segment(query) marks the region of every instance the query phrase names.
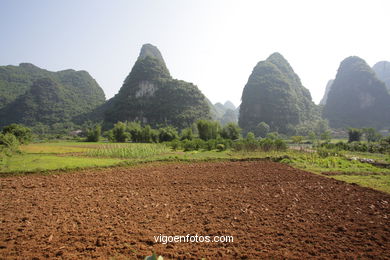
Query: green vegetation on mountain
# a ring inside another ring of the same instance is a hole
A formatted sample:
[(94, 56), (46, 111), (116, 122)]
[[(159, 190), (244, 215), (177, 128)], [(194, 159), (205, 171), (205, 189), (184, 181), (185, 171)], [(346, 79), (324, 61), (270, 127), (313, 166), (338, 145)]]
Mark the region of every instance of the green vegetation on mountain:
[(26, 125), (33, 126), (39, 123), (46, 125), (50, 125), (57, 123), (71, 122), (77, 116), (93, 110), (105, 101), (105, 96), (103, 91), (94, 79), (85, 71), (66, 70), (57, 72), (52, 72), (41, 69), (31, 64), (24, 63), (17, 66), (6, 66), (0, 67), (0, 118), (1, 116), (0, 126), (7, 125), (13, 123), (21, 123)]
[(345, 128), (349, 127), (358, 128), (362, 128), (373, 127), (379, 129), (390, 126), (390, 96), (386, 89), (385, 84), (377, 78), (374, 72), (362, 58), (355, 57), (349, 57), (342, 61), (339, 68), (335, 79), (329, 92), (326, 104), (323, 112), (323, 116), (328, 119), (331, 127), (336, 128)]
[(318, 107), (312, 102), (310, 92), (304, 87), (303, 87), (299, 78), (295, 73), (287, 61), (278, 53), (273, 53), (267, 60), (259, 62), (253, 70), (243, 91), (239, 117), (239, 126), (246, 132), (256, 132), (256, 128), (262, 121), (270, 127), (270, 131), (274, 131), (285, 134), (295, 134), (295, 127), (302, 124), (308, 124), (317, 120), (321, 117)]
[(384, 82), (386, 85), (388, 91), (390, 94), (390, 62), (388, 61), (380, 61), (373, 66), (373, 70), (375, 71), (377, 78)]
[(152, 45), (147, 44), (142, 47), (139, 57), (119, 92), (116, 96), (109, 100), (105, 108), (105, 113), (104, 118), (105, 122), (111, 125), (119, 121), (136, 121), (153, 126), (162, 125), (171, 125), (181, 129), (191, 126), (195, 121), (202, 118), (207, 119), (211, 118), (210, 108), (205, 97), (196, 86), (190, 83), (172, 78), (158, 49)]

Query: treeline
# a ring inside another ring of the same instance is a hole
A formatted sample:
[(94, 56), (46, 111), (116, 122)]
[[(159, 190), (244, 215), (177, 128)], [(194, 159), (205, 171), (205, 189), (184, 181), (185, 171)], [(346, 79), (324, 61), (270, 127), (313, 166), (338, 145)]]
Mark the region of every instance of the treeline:
[(99, 141), (102, 136), (111, 142), (157, 143), (165, 143), (175, 150), (180, 149), (185, 151), (204, 150), (216, 150), (221, 151), (232, 148), (239, 151), (246, 150), (250, 151), (259, 150), (267, 151), (272, 150), (284, 150), (288, 147), (283, 140), (279, 138), (277, 133), (270, 133), (264, 138), (256, 138), (253, 132), (249, 132), (244, 139), (241, 134), (242, 131), (236, 123), (229, 123), (222, 127), (219, 122), (207, 120), (199, 120), (190, 127), (181, 130), (180, 132), (175, 128), (171, 126), (166, 126), (155, 129), (148, 125), (143, 126), (138, 122), (117, 122), (112, 129), (101, 133), (101, 126), (97, 125), (87, 130), (87, 134), (86, 141), (95, 142)]
[[(320, 145), (321, 148), (338, 151), (351, 151), (358, 152), (381, 153), (390, 153), (390, 137), (382, 137), (380, 133), (379, 133), (373, 128), (365, 128), (361, 129), (355, 128), (348, 128), (348, 142), (343, 142), (341, 141), (336, 143), (332, 143), (326, 142)], [(366, 142), (362, 142), (364, 136)]]

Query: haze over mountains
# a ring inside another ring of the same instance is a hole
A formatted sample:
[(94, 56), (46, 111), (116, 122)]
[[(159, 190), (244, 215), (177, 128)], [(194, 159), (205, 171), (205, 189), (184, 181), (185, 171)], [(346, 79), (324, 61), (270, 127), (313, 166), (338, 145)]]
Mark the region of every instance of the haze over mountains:
[(390, 63), (385, 61), (379, 62), (371, 68), (359, 57), (349, 57), (342, 62), (335, 79), (328, 82), (320, 107), (315, 105), (308, 89), (303, 86), (299, 77), (284, 57), (278, 53), (271, 54), (265, 61), (260, 61), (254, 68), (242, 92), (242, 103), (238, 108), (231, 102), (212, 104), (194, 84), (172, 78), (161, 53), (158, 48), (150, 44), (144, 44), (138, 58), (118, 93), (106, 102), (103, 90), (87, 72), (70, 70), (51, 72), (24, 62), (18, 66), (0, 66), (0, 127), (12, 123), (20, 123), (33, 126), (39, 123), (46, 125), (68, 122), (80, 124), (86, 121), (103, 122), (108, 127), (119, 121), (136, 121), (153, 126), (171, 125), (181, 129), (190, 126), (199, 119), (214, 119), (224, 125), (230, 122), (239, 123), (244, 132), (255, 131), (260, 122), (264, 122), (269, 126), (270, 130), (289, 135), (297, 134), (297, 129), (314, 129), (314, 125), (324, 118), (329, 120), (330, 126), (334, 128), (359, 127), (375, 127), (379, 129), (390, 127)]
[(375, 73), (364, 60), (358, 57), (349, 57), (344, 60), (341, 63), (334, 81), (330, 88), (324, 108), (323, 116), (329, 120), (330, 126), (335, 128), (356, 127), (360, 128), (365, 127), (374, 127), (378, 129), (389, 126), (390, 118), (390, 96), (387, 90), (384, 82), (378, 79)]

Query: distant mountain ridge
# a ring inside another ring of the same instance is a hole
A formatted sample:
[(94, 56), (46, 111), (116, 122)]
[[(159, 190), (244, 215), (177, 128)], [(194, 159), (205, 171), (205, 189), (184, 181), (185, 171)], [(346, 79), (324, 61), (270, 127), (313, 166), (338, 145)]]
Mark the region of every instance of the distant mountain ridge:
[(230, 101), (228, 100), (223, 104), (219, 102), (218, 102), (213, 105), (212, 111), (214, 111), (213, 119), (220, 122), (222, 125), (226, 125), (228, 123), (237, 123), (238, 121), (238, 111), (234, 104)]
[(239, 121), (240, 127), (244, 129), (244, 132), (254, 131), (260, 122), (264, 122), (270, 126), (271, 130), (286, 134), (294, 132), (294, 127), (305, 122), (315, 120), (319, 118), (319, 111), (317, 107), (313, 102), (309, 90), (302, 86), (298, 76), (284, 57), (278, 53), (274, 53), (268, 57), (265, 61), (260, 61), (253, 70), (243, 91), (242, 98), (242, 102), (240, 106)]
[(108, 124), (113, 124), (119, 121), (139, 121), (144, 124), (149, 124), (153, 126), (164, 125), (172, 125), (180, 129), (191, 126), (197, 119), (211, 119), (210, 108), (206, 98), (194, 84), (172, 78), (159, 50), (154, 46), (150, 44), (144, 44), (141, 49), (140, 54), (130, 73), (127, 77), (118, 93), (111, 99), (107, 103), (104, 108), (104, 121)]
[(390, 94), (390, 62), (388, 61), (380, 61), (374, 65), (372, 69), (374, 70), (378, 78), (379, 79), (385, 83), (388, 91)]
[(324, 107), (323, 116), (329, 120), (330, 126), (334, 128), (357, 127), (357, 128), (370, 127), (380, 128), (390, 126), (390, 96), (386, 89), (385, 83), (377, 78), (376, 74), (364, 60), (356, 56), (352, 56), (342, 60), (335, 79), (329, 91), (327, 101)]
[(12, 123), (21, 123), (31, 126), (37, 123), (50, 124), (61, 122), (73, 121), (73, 118), (84, 113), (91, 111), (105, 102), (105, 95), (102, 89), (94, 79), (85, 71), (66, 70), (55, 72), (48, 71), (28, 63), (22, 63), (18, 66), (0, 66), (0, 127)]

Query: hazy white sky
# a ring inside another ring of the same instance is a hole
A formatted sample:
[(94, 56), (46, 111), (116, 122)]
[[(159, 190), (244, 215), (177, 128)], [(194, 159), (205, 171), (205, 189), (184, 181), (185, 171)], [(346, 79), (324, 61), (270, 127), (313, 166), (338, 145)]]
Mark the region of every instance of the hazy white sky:
[(322, 97), (327, 81), (333, 78), (342, 59), (355, 54), (366, 60), (370, 66), (381, 60), (390, 60), (390, 0), (336, 0), (332, 1), (310, 0), (266, 0), (239, 0), (235, 1), (219, 0), (105, 0), (71, 0), (63, 1), (41, 0), (0, 0), (0, 65), (16, 65), (22, 62), (30, 62), (42, 68), (55, 71), (71, 68), (78, 70), (87, 70), (99, 83), (109, 98), (117, 93), (136, 60), (143, 43), (152, 43), (159, 48), (173, 77), (195, 83), (213, 103), (230, 100), (237, 106), (240, 102), (242, 91), (254, 66), (274, 52), (280, 52), (290, 63), (312, 95), (314, 101), (318, 103)]

